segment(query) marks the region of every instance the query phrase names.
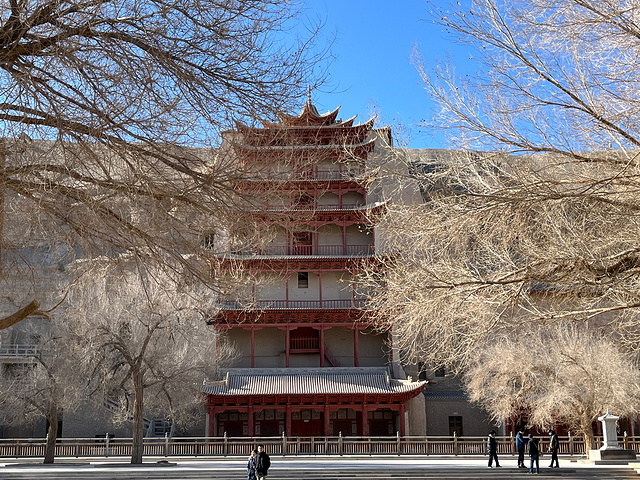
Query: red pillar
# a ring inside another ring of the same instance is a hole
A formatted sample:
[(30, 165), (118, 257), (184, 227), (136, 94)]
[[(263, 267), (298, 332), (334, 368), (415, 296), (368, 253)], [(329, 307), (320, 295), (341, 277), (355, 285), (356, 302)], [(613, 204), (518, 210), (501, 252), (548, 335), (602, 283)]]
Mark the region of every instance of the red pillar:
[(290, 347), (290, 328), (288, 324), (286, 327), (286, 332), (285, 339), (286, 343), (285, 347), (286, 367), (289, 368)]
[(354, 327), (354, 365), (355, 367), (359, 367), (359, 340), (358, 329)]
[(287, 437), (291, 437), (292, 435), (292, 418), (290, 404), (286, 405), (285, 426), (285, 432)]
[(330, 426), (330, 414), (328, 405), (325, 405), (323, 414), (324, 418), (323, 417), (324, 425), (324, 434), (325, 436), (329, 436), (331, 435)]
[(320, 357), (320, 367), (324, 367), (325, 354), (324, 353), (325, 349), (324, 340), (324, 326), (321, 326), (320, 329), (320, 353), (319, 351)]
[(362, 410), (362, 418), (361, 422), (362, 426), (362, 435), (364, 436), (369, 436), (368, 413), (369, 408), (365, 405), (363, 405)]
[(251, 368), (255, 368), (255, 329), (252, 325), (251, 330)]
[(213, 408), (209, 408), (209, 436), (213, 437), (217, 435), (216, 424), (216, 418), (217, 413), (215, 409)]
[(400, 405), (400, 434), (401, 436), (405, 436), (406, 425), (405, 424), (405, 418), (406, 406), (404, 403)]
[(248, 408), (248, 416), (247, 414), (248, 420), (248, 436), (250, 437), (254, 437), (255, 435), (255, 423), (254, 408), (251, 404)]

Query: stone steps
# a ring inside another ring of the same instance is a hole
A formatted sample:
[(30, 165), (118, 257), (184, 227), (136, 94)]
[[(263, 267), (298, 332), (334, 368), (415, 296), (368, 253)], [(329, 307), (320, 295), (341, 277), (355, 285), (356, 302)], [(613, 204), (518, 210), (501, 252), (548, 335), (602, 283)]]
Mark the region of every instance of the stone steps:
[[(155, 466), (151, 465), (135, 466), (121, 464), (109, 467), (88, 465), (70, 466), (62, 464), (52, 466), (34, 465), (0, 468), (0, 480), (31, 480), (35, 478), (39, 480), (58, 479), (81, 480), (152, 480), (200, 479), (215, 480), (246, 480), (245, 469), (234, 466), (227, 468), (219, 467), (209, 468), (205, 465), (191, 466)], [(535, 478), (524, 469), (508, 468), (491, 469), (485, 468), (457, 466), (452, 463), (451, 467), (430, 466), (422, 468), (411, 467), (369, 468), (330, 468), (303, 468), (273, 467), (269, 473), (269, 480), (378, 480), (387, 479), (391, 480), (442, 479), (448, 480), (489, 479), (507, 480), (512, 479)], [(632, 468), (561, 468), (559, 469), (542, 469), (539, 476), (544, 476), (546, 480), (626, 480), (639, 478)]]

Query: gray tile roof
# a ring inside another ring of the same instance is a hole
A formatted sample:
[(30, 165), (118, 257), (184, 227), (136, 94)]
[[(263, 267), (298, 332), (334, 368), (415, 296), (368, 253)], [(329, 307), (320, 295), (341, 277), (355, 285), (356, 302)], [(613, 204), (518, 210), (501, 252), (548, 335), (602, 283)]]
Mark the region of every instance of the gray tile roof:
[(391, 378), (388, 369), (383, 367), (356, 367), (352, 368), (342, 367), (327, 367), (323, 368), (254, 369), (231, 369), (227, 372), (224, 380), (207, 384), (203, 389), (204, 392), (213, 395), (227, 395), (231, 396), (242, 395), (313, 394), (386, 394), (410, 392), (424, 385), (424, 381), (416, 382)]

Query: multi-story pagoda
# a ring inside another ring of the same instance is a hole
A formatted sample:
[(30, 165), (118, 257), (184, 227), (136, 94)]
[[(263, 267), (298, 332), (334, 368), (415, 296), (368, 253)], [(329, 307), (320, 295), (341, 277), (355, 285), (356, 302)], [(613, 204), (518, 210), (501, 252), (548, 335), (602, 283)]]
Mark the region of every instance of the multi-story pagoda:
[(262, 129), (239, 124), (236, 131), (225, 132), (225, 145), (252, 176), (238, 188), (256, 197), (253, 219), (243, 218), (244, 236), (230, 233), (225, 253), (219, 255), (222, 266), (232, 264), (253, 275), (255, 282), (219, 300), (221, 309), (213, 321), (242, 352), (237, 368), (230, 368), (222, 380), (208, 386), (208, 434), (236, 436), (311, 435), (406, 435), (407, 431), (407, 404), (423, 390), (425, 383), (393, 377), (389, 332), (374, 329), (367, 321), (366, 300), (352, 288), (352, 274), (361, 261), (375, 261), (376, 231), (369, 214), (385, 207), (383, 200), (369, 191), (369, 163), (378, 146), (390, 143), (389, 129), (373, 130), (373, 120), (354, 126), (354, 117), (344, 121), (337, 119), (338, 109), (321, 116), (309, 98), (299, 116), (281, 115), (280, 123), (263, 122)]

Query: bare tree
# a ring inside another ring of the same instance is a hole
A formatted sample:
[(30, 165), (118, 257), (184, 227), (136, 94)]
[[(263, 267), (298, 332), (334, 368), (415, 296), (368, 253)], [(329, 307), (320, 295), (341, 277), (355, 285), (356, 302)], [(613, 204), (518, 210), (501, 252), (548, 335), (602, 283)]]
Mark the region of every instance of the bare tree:
[(468, 7), (455, 5), (435, 18), (458, 38), (476, 46), (479, 72), (457, 79), (453, 67), (442, 64), (430, 72), (418, 56), (417, 64), (439, 108), (431, 124), (447, 130), (455, 152), (418, 151), (411, 162), (412, 172), (422, 185), (426, 203), (405, 208), (396, 206), (387, 219), (388, 247), (395, 255), (386, 260), (391, 272), (377, 306), (401, 328), (408, 352), (424, 354), (437, 361), (463, 364), (478, 345), (533, 318), (541, 323), (567, 318), (610, 324), (619, 341), (628, 343), (627, 348), (637, 351), (638, 272), (638, 139), (636, 122), (638, 69), (633, 57), (640, 48), (634, 18), (637, 7), (596, 1), (556, 1), (511, 2), (480, 0)]
[[(438, 109), (428, 125), (446, 133), (452, 150), (406, 153), (413, 178), (421, 185), (425, 203), (407, 206), (389, 206), (389, 214), (379, 223), (389, 255), (380, 259), (389, 273), (384, 278), (372, 271), (364, 283), (376, 292), (371, 304), (383, 322), (392, 322), (397, 333), (396, 343), (407, 360), (423, 360), (465, 371), (482, 351), (532, 325), (548, 326), (568, 320), (600, 329), (626, 352), (638, 352), (640, 289), (638, 210), (639, 134), (637, 121), (640, 72), (636, 59), (640, 49), (637, 20), (639, 5), (591, 0), (539, 0), (527, 1), (480, 0), (433, 9), (435, 21), (472, 48), (478, 70), (457, 75), (454, 65), (439, 62), (432, 70), (417, 52), (415, 62)], [(405, 176), (399, 184), (406, 185), (412, 180)]]
[[(273, 113), (295, 102), (308, 82), (314, 85), (314, 64), (325, 52), (313, 50), (314, 30), (304, 39), (293, 39), (292, 30), (297, 13), (296, 3), (271, 0), (230, 1), (224, 0), (189, 0), (185, 2), (110, 2), (37, 0), (30, 2), (12, 1), (0, 8), (0, 92), (0, 136), (5, 138), (0, 145), (0, 221), (3, 288), (9, 288), (15, 278), (35, 274), (28, 267), (44, 263), (69, 263), (74, 257), (116, 254), (125, 251), (165, 258), (190, 268), (204, 279), (211, 278), (198, 257), (184, 254), (196, 251), (202, 235), (212, 228), (234, 199), (231, 183), (243, 175), (229, 155), (208, 149), (219, 143), (219, 132), (230, 124), (231, 114), (246, 118), (273, 118)], [(6, 326), (39, 310), (38, 303), (54, 306), (50, 298), (33, 298), (4, 314)]]
[(549, 327), (536, 326), (528, 330), (524, 329), (518, 336), (506, 337), (478, 352), (465, 375), (467, 388), (471, 400), (477, 402), (499, 422), (525, 412), (529, 425), (545, 428), (560, 423), (584, 435), (586, 451), (595, 448), (593, 425), (604, 411), (611, 410), (622, 416), (637, 414), (640, 409), (640, 374), (633, 361), (619, 351), (613, 342), (598, 332), (568, 322)]
[(218, 366), (233, 359), (233, 350), (222, 342), (215, 331), (206, 322), (210, 314), (211, 299), (205, 288), (194, 288), (168, 280), (163, 272), (155, 272), (147, 266), (143, 276), (130, 272), (119, 273), (108, 267), (103, 274), (85, 281), (70, 293), (68, 314), (76, 326), (76, 334), (83, 338), (85, 350), (81, 361), (96, 368), (92, 377), (97, 398), (120, 403), (119, 420), (133, 418), (133, 442), (132, 463), (141, 463), (143, 451), (143, 415), (158, 413), (175, 422), (186, 422), (196, 406), (202, 406), (205, 398), (200, 389), (205, 380), (216, 378)]
[(82, 357), (83, 341), (68, 322), (57, 322), (45, 330), (38, 323), (43, 321), (34, 318), (24, 328), (33, 340), (29, 354), (16, 363), (4, 363), (0, 372), (0, 402), (2, 406), (3, 422), (7, 424), (20, 424), (43, 417), (47, 420), (48, 426), (44, 463), (53, 463), (58, 432), (59, 416), (74, 411), (89, 392), (89, 378), (90, 370), (82, 370), (83, 364), (77, 361)]

